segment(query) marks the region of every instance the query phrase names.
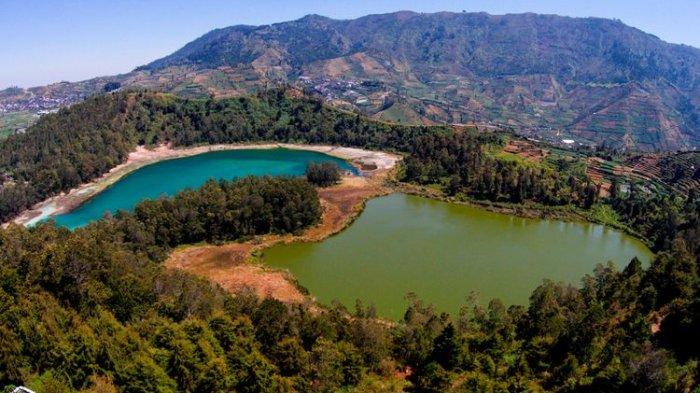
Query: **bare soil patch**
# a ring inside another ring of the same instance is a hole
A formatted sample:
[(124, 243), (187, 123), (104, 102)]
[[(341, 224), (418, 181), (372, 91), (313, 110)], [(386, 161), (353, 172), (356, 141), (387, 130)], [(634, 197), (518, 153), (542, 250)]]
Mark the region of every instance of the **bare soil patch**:
[(253, 248), (253, 244), (238, 243), (219, 246), (210, 245), (185, 248), (173, 252), (165, 264), (169, 268), (178, 268), (199, 276), (204, 277), (221, 286), (224, 290), (234, 293), (253, 291), (258, 297), (263, 298), (271, 297), (287, 303), (302, 303), (307, 300), (305, 296), (288, 278), (284, 272), (266, 270), (260, 266), (248, 263), (248, 259)]

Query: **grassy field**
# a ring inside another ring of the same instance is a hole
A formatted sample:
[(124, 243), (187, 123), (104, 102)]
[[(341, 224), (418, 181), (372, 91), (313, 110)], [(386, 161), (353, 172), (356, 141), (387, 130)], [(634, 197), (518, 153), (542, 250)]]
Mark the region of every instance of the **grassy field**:
[(28, 112), (9, 112), (5, 113), (0, 113), (0, 139), (3, 139), (10, 135), (14, 132), (15, 128), (22, 128), (27, 127), (34, 123), (38, 117), (32, 113)]

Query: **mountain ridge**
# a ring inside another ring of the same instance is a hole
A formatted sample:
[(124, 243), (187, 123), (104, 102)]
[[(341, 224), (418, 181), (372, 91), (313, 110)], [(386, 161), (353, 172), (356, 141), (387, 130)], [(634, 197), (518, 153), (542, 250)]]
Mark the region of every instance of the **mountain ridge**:
[(137, 68), (132, 72), (115, 78), (121, 85), (154, 88), (186, 96), (234, 96), (280, 84), (299, 84), (335, 105), (359, 111), (378, 119), (424, 124), (465, 123), (512, 129), (527, 136), (558, 142), (568, 138), (584, 144), (604, 144), (614, 148), (641, 150), (693, 150), (700, 147), (700, 49), (685, 45), (671, 44), (620, 21), (601, 18), (578, 18), (529, 13), (497, 15), (482, 13), (421, 13), (403, 11), (370, 15), (354, 19), (338, 20), (314, 14), (292, 21), (259, 26), (235, 25), (210, 31), (167, 56)]

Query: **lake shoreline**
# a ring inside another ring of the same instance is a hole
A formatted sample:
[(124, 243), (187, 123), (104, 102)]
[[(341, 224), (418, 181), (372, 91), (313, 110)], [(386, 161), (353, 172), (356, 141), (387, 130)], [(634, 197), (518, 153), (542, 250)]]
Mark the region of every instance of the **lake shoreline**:
[[(321, 223), (306, 230), (301, 235), (264, 235), (242, 242), (234, 242), (221, 245), (199, 244), (185, 246), (173, 251), (164, 265), (168, 268), (181, 269), (218, 284), (226, 291), (235, 295), (252, 291), (262, 298), (269, 297), (288, 303), (314, 305), (316, 301), (314, 294), (304, 287), (288, 269), (267, 266), (261, 257), (266, 249), (279, 244), (318, 242), (339, 234), (351, 226), (364, 210), (367, 202), (374, 198), (397, 192), (450, 203), (472, 206), (487, 211), (524, 218), (556, 220), (567, 222), (597, 223), (578, 211), (564, 208), (523, 205), (513, 205), (451, 197), (436, 189), (398, 182), (395, 175), (396, 171), (391, 171), (377, 171), (363, 178), (345, 176), (342, 183), (332, 187), (319, 189), (319, 195), (324, 211)], [(342, 189), (346, 191), (354, 189), (364, 189), (362, 197), (353, 201), (344, 199)], [(344, 203), (353, 207), (338, 213), (338, 205)], [(369, 184), (361, 184), (362, 180), (370, 180)], [(334, 213), (337, 221), (330, 218)], [(214, 259), (219, 261), (215, 264), (211, 263)]]
[[(163, 145), (150, 149), (140, 146), (130, 154), (128, 159), (95, 181), (83, 185), (65, 194), (51, 198), (36, 205), (14, 221), (19, 224), (30, 225), (46, 218), (70, 211), (106, 189), (133, 171), (158, 162), (226, 150), (284, 149), (312, 151), (347, 160), (365, 176), (345, 175), (339, 185), (319, 189), (319, 194), (324, 210), (321, 222), (299, 235), (270, 235), (253, 238), (245, 242), (220, 245), (191, 245), (174, 250), (165, 263), (165, 267), (180, 269), (207, 279), (219, 285), (230, 293), (237, 294), (252, 290), (260, 297), (270, 297), (289, 303), (305, 303), (313, 306), (316, 300), (297, 280), (293, 274), (285, 269), (272, 268), (264, 265), (261, 257), (264, 250), (279, 243), (318, 242), (341, 232), (352, 224), (359, 216), (370, 199), (394, 192), (399, 192), (457, 204), (469, 205), (489, 211), (521, 217), (584, 222), (595, 222), (591, 217), (570, 209), (498, 203), (448, 196), (439, 189), (398, 182), (395, 175), (396, 164), (402, 156), (388, 153), (334, 146), (272, 143), (249, 144), (205, 145), (181, 149)], [(221, 263), (212, 264), (212, 259), (218, 259)]]
[(49, 218), (70, 212), (109, 187), (130, 173), (143, 167), (163, 161), (193, 156), (217, 151), (238, 150), (271, 149), (280, 148), (294, 150), (303, 150), (321, 153), (346, 160), (362, 173), (392, 169), (401, 158), (399, 155), (384, 152), (372, 151), (362, 149), (337, 146), (278, 143), (264, 143), (256, 144), (247, 143), (243, 144), (228, 144), (204, 145), (185, 148), (174, 148), (168, 145), (160, 145), (150, 149), (140, 145), (134, 151), (130, 153), (126, 161), (116, 166), (98, 178), (68, 191), (49, 198), (36, 204), (18, 215), (3, 226), (7, 226), (11, 222), (19, 225), (30, 226)]
[(566, 222), (581, 222), (601, 225), (621, 231), (641, 241), (651, 248), (653, 244), (640, 233), (625, 225), (598, 220), (589, 213), (576, 208), (572, 209), (567, 206), (551, 206), (536, 204), (526, 204), (495, 202), (487, 200), (480, 200), (469, 197), (460, 198), (447, 195), (443, 192), (435, 190), (425, 186), (400, 182), (395, 182), (392, 186), (395, 191), (407, 194), (445, 202), (476, 207), (488, 211), (524, 218), (558, 220)]
[[(521, 218), (472, 206), (394, 192), (389, 196), (372, 199), (359, 219), (340, 234), (318, 244), (277, 245), (260, 253), (267, 268), (288, 272), (321, 304), (327, 304), (335, 298), (351, 309), (355, 298), (360, 297), (365, 304), (375, 303), (379, 310), (394, 310), (387, 313), (379, 312), (382, 318), (400, 318), (403, 308), (394, 304), (387, 308), (388, 292), (395, 290), (390, 297), (399, 303), (405, 293), (413, 291), (431, 303), (452, 295), (439, 289), (443, 282), (453, 289), (473, 289), (479, 292), (483, 301), (499, 298), (509, 304), (527, 304), (527, 298), (544, 277), (575, 284), (586, 274), (590, 274), (598, 263), (614, 260), (619, 270), (637, 255), (645, 266), (654, 256), (641, 242), (622, 233), (597, 224)], [(513, 289), (498, 293), (499, 283), (512, 271), (518, 278), (507, 285)], [(560, 256), (552, 258), (551, 239), (557, 239), (555, 248)], [(416, 277), (417, 283), (394, 290)], [(439, 293), (436, 299), (424, 298), (431, 291)], [(422, 285), (426, 281), (435, 280), (430, 289)], [(456, 304), (470, 293), (464, 290)], [(495, 244), (485, 252), (483, 244)], [(399, 276), (404, 271), (414, 271), (407, 276)], [(454, 279), (453, 273), (463, 277), (462, 281)], [(445, 263), (452, 264), (449, 268), (441, 268)]]

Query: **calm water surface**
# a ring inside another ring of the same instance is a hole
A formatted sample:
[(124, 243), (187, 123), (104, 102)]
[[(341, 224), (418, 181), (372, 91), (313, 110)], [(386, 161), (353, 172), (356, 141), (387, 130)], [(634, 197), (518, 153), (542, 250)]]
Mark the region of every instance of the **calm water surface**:
[(499, 298), (507, 304), (526, 304), (530, 294), (545, 278), (578, 284), (585, 273), (591, 273), (596, 264), (612, 260), (620, 268), (636, 255), (647, 265), (653, 255), (641, 242), (618, 231), (599, 225), (548, 220), (525, 219), (469, 207), (400, 194), (370, 200), (358, 220), (343, 232), (320, 243), (301, 243), (275, 246), (264, 253), (264, 261), (271, 266), (290, 270), (304, 287), (325, 304), (337, 299), (352, 309), (357, 298), (376, 306), (379, 314), (391, 318), (400, 318), (405, 308), (405, 294), (413, 292), (442, 311), (456, 313), (472, 290), (478, 292), (480, 303), (484, 304), (492, 298)]
[(72, 228), (83, 226), (102, 217), (108, 211), (113, 213), (119, 210), (131, 210), (139, 201), (172, 195), (186, 188), (197, 188), (210, 179), (233, 179), (247, 176), (278, 175), (298, 176), (305, 173), (306, 165), (310, 162), (324, 162), (329, 161), (337, 163), (342, 169), (356, 171), (351, 165), (343, 160), (320, 153), (310, 151), (283, 149), (258, 149), (221, 151), (206, 153), (194, 156), (164, 161), (146, 166), (129, 174), (73, 211), (56, 217), (57, 224)]

